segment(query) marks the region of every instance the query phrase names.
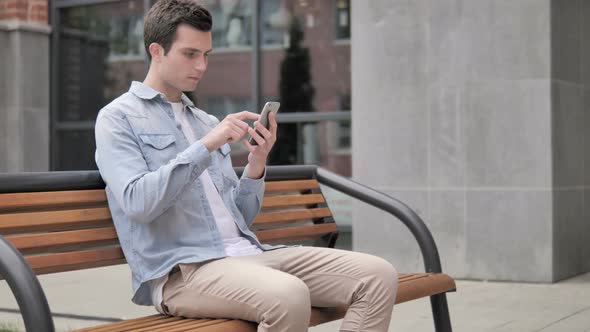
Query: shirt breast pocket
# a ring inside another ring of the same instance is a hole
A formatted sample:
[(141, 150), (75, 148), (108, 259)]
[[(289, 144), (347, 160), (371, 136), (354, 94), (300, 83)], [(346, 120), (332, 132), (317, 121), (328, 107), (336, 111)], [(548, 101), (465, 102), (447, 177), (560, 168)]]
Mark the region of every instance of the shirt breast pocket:
[(176, 139), (174, 135), (170, 134), (141, 134), (139, 135), (142, 145), (142, 149), (144, 153), (144, 157), (148, 164), (148, 168), (153, 171), (166, 164), (171, 160), (175, 158), (177, 154), (176, 143)]

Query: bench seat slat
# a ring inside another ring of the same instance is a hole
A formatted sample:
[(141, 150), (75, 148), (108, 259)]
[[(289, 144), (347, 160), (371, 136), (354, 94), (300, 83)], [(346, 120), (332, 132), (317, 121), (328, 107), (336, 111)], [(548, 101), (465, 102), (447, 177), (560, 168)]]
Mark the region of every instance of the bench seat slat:
[(110, 331), (127, 326), (132, 326), (135, 324), (145, 322), (153, 322), (167, 318), (168, 317), (160, 314), (155, 314), (153, 315), (136, 318), (126, 320), (113, 323), (109, 323), (91, 327), (76, 330), (76, 332), (90, 332), (88, 331), (97, 332), (106, 332)]
[[(399, 284), (396, 300), (397, 304), (424, 297), (441, 293), (455, 290), (455, 281), (447, 275), (443, 274), (425, 273), (418, 273), (416, 274), (401, 274), (398, 276)], [(204, 327), (198, 329), (199, 332), (221, 332), (225, 331), (256, 332), (255, 324), (237, 320), (232, 320), (228, 321), (224, 321)], [(310, 326), (315, 326), (327, 322), (343, 318), (347, 308), (312, 308), (310, 320)], [(112, 323), (93, 328), (79, 330), (74, 332), (104, 332), (108, 331), (127, 332), (135, 332), (144, 331), (141, 329), (129, 328), (137, 322), (141, 322), (141, 317), (138, 321), (132, 322), (131, 321)], [(209, 322), (212, 320), (203, 320), (185, 319), (185, 322), (182, 320), (175, 321), (165, 326), (171, 330), (161, 330), (175, 332), (186, 331), (190, 331), (198, 326), (196, 322)], [(130, 327), (127, 329), (118, 329), (119, 326)], [(154, 324), (152, 328), (160, 327), (160, 324)], [(144, 317), (152, 319), (158, 315)], [(178, 325), (179, 329), (173, 328)], [(158, 317), (165, 317), (162, 314)]]
[[(198, 329), (197, 332), (256, 332), (257, 330), (256, 325), (252, 323), (240, 320), (230, 320), (228, 321), (203, 327)], [(192, 327), (188, 327), (179, 331), (183, 332), (193, 332), (195, 331)]]
[(313, 208), (309, 209), (301, 209), (284, 211), (270, 212), (263, 212), (258, 214), (254, 220), (254, 224), (257, 225), (265, 224), (266, 225), (275, 224), (283, 222), (293, 221), (307, 219), (312, 219), (328, 217), (332, 216), (331, 211), (327, 208)]
[(289, 206), (306, 205), (324, 203), (326, 203), (322, 194), (306, 194), (304, 195), (293, 195), (271, 196), (264, 196), (262, 204), (262, 208), (285, 207)]
[(11, 234), (19, 232), (33, 232), (59, 230), (85, 227), (91, 225), (110, 223), (112, 224), (110, 210), (106, 207), (95, 208), (57, 211), (36, 212), (5, 214), (0, 215), (0, 234)]
[(306, 226), (302, 226), (265, 230), (255, 232), (258, 239), (262, 242), (293, 241), (296, 240), (301, 240), (313, 238), (318, 238), (324, 235), (332, 233), (337, 231), (337, 227), (335, 223), (327, 223), (323, 224), (319, 224)]
[(309, 190), (314, 189), (319, 189), (320, 187), (318, 180), (289, 180), (287, 181), (270, 181), (265, 183), (265, 192), (295, 191)]
[[(163, 328), (165, 329), (152, 330), (149, 332), (175, 332), (194, 331), (195, 326), (192, 325), (194, 324), (185, 324), (187, 325), (182, 325), (169, 327)], [(207, 325), (200, 326), (198, 331), (202, 331), (202, 329), (207, 327), (211, 325), (216, 325), (220, 323), (211, 323)]]
[(428, 277), (431, 274), (427, 273), (417, 273), (415, 274), (405, 274), (401, 280), (400, 278), (400, 281), (407, 282), (413, 281), (414, 280)]
[[(227, 323), (231, 321), (227, 319), (193, 319), (178, 317), (173, 317), (161, 315), (157, 315), (147, 316), (145, 317), (113, 323), (77, 330), (74, 332), (148, 332), (163, 332), (190, 331), (198, 327), (200, 332), (205, 327)], [(251, 323), (247, 323), (245, 324), (255, 326)]]
[(61, 191), (49, 192), (16, 193), (12, 194), (0, 194), (0, 212), (24, 209), (31, 210), (41, 208), (53, 207), (57, 208), (70, 205), (97, 204), (104, 203), (106, 204), (107, 200), (104, 189), (97, 189), (95, 190)]
[(139, 332), (166, 332), (173, 328), (178, 327), (185, 329), (190, 328), (190, 329), (199, 328), (205, 328), (203, 327), (219, 324), (228, 321), (228, 319), (184, 319), (180, 322), (171, 322), (167, 323), (148, 326), (144, 327), (140, 329), (133, 329), (130, 331)]
[(178, 324), (185, 323), (186, 320), (181, 317), (175, 317), (169, 316), (163, 319), (155, 321), (150, 321), (138, 322), (132, 325), (115, 328), (116, 329), (105, 330), (105, 332), (118, 332), (135, 331), (139, 331), (145, 328), (151, 328), (155, 326), (160, 326), (168, 324)]
[(455, 281), (452, 278), (445, 274), (439, 273), (429, 273), (425, 274), (415, 274), (414, 276), (400, 280), (398, 292), (396, 298), (396, 304), (403, 303), (408, 301), (446, 292), (453, 291), (456, 289)]
[[(191, 324), (187, 325), (185, 325), (177, 327), (178, 326), (169, 327), (165, 329), (160, 330), (156, 330), (153, 332), (175, 332), (194, 331), (193, 327), (195, 327)], [(214, 326), (227, 325), (232, 320), (215, 320), (206, 325), (202, 326), (200, 326), (199, 332), (204, 330), (202, 329), (208, 329)], [(242, 329), (238, 329), (240, 330), (233, 329), (235, 330), (227, 330), (230, 331), (245, 331)], [(254, 324), (244, 322), (245, 324), (254, 326)]]
[(219, 320), (219, 321), (208, 319), (196, 320), (190, 319), (186, 319), (181, 322), (175, 322), (164, 324), (160, 324), (137, 330), (132, 330), (130, 331), (139, 332), (147, 331), (152, 332), (168, 332), (172, 330), (178, 330), (182, 331), (188, 328), (195, 328), (199, 327), (199, 328), (220, 323), (228, 320)]

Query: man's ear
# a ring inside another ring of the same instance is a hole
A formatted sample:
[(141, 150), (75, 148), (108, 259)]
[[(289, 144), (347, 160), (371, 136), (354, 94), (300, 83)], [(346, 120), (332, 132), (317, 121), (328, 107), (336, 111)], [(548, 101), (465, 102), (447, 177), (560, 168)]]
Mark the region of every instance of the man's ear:
[(163, 55), (164, 51), (162, 47), (157, 43), (154, 42), (149, 45), (148, 49), (150, 53), (152, 60), (152, 61), (159, 62), (160, 62), (161, 58)]

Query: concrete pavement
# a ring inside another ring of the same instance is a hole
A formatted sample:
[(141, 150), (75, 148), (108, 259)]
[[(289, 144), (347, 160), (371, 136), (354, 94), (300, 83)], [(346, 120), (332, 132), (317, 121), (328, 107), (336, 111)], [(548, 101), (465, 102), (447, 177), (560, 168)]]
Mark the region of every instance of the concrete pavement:
[[(454, 331), (459, 332), (487, 331), (502, 332), (590, 332), (590, 273), (554, 284), (535, 284), (468, 281), (458, 281), (458, 292), (449, 294), (448, 297)], [(152, 308), (137, 306), (131, 303), (130, 275), (127, 265), (39, 276), (55, 318), (55, 323), (57, 331), (63, 331), (101, 324), (105, 322), (151, 314), (155, 312)], [(407, 331), (420, 332), (433, 331), (429, 300), (424, 299), (400, 305), (395, 308), (390, 331)], [(6, 283), (0, 282), (0, 322), (16, 326), (24, 331), (23, 324), (17, 311), (16, 303)], [(312, 332), (338, 331), (339, 321), (312, 328)]]

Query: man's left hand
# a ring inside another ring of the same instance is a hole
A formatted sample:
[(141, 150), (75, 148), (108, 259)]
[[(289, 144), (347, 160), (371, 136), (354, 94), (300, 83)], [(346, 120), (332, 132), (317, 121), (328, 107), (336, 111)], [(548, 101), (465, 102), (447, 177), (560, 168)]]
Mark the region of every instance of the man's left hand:
[(249, 128), (248, 132), (257, 143), (257, 145), (252, 145), (245, 139), (241, 140), (249, 152), (248, 159), (247, 176), (251, 178), (259, 178), (262, 176), (268, 155), (276, 141), (277, 124), (274, 112), (270, 112), (268, 116), (269, 129), (265, 128), (259, 121), (254, 121), (254, 128)]

